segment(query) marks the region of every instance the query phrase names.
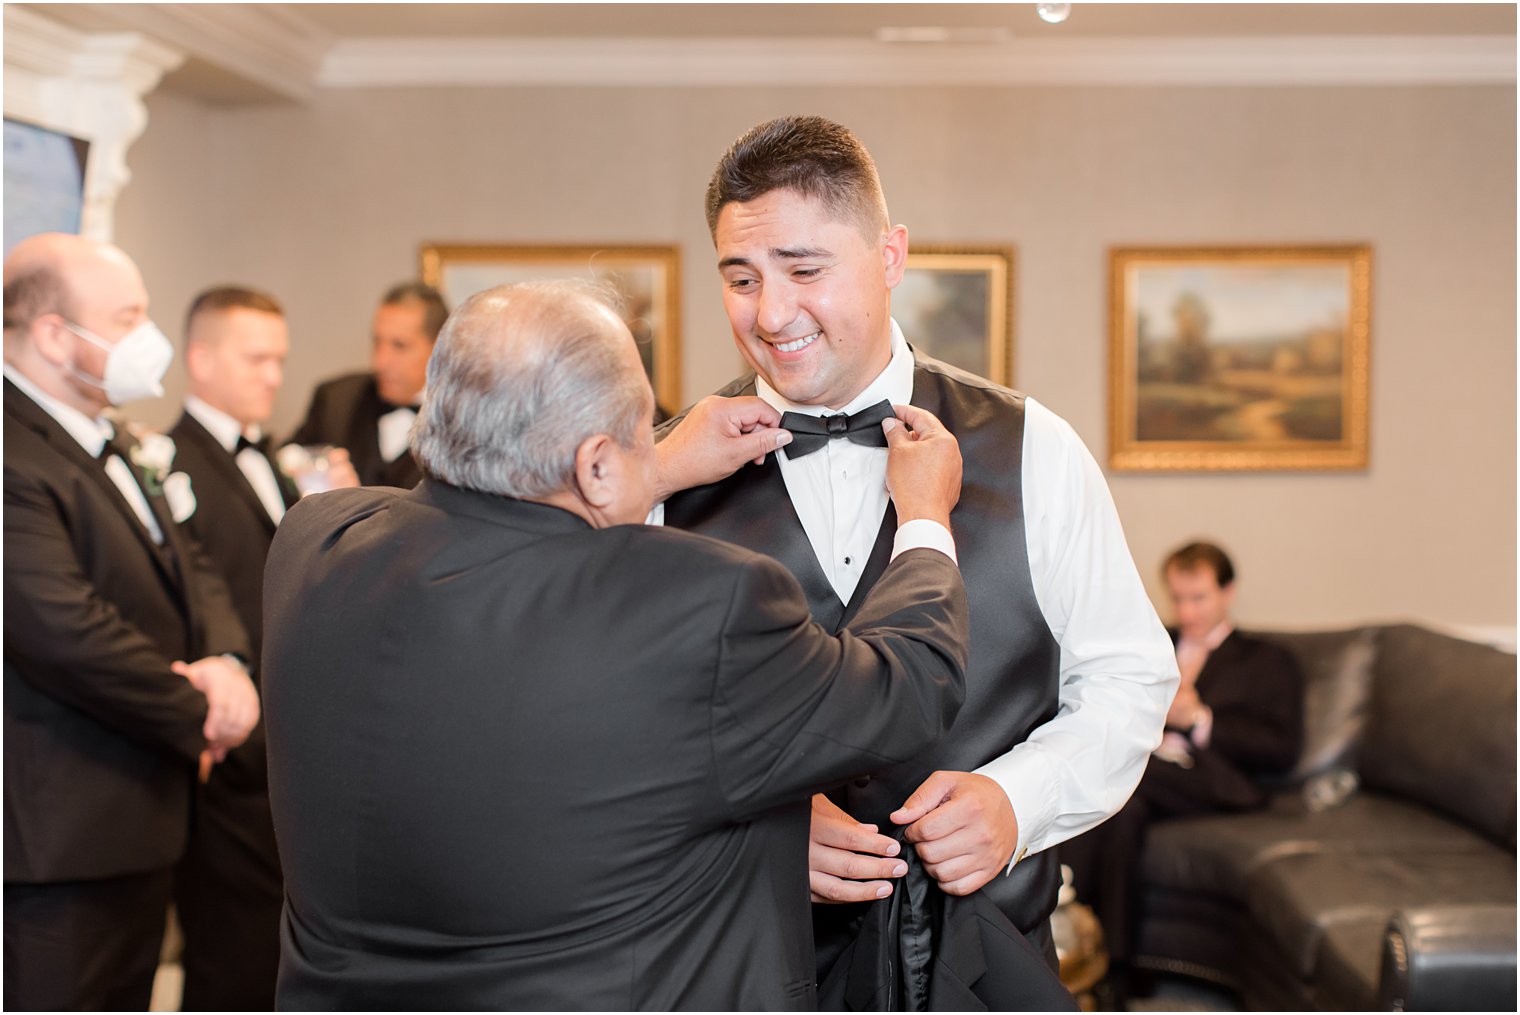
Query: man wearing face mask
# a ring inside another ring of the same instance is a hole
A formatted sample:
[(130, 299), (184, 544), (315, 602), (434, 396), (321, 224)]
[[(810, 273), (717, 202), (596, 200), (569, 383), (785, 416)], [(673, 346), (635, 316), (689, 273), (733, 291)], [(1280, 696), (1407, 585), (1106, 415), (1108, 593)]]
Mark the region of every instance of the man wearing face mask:
[(4, 1002), (6, 1009), (147, 1009), (176, 862), (186, 847), (192, 782), (202, 757), (215, 762), (244, 741), (259, 717), (258, 697), (245, 667), (249, 643), (223, 583), (163, 497), (170, 464), (103, 418), (110, 405), (163, 394), (159, 383), (173, 349), (147, 316), (147, 295), (135, 264), (116, 247), (65, 234), (44, 234), (20, 243), (4, 261), (4, 787)]

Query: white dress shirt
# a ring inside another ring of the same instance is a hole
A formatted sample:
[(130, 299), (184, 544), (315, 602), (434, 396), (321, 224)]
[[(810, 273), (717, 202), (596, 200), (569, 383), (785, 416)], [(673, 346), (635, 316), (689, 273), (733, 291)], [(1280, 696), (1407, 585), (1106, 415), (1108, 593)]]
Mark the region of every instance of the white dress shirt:
[[(92, 458), (99, 458), (107, 440), (115, 435), (114, 425), (103, 417), (92, 418), (44, 392), (9, 364), (4, 364), (3, 375), (54, 418)], [(157, 544), (162, 545), (164, 541), (163, 533), (129, 464), (116, 454), (103, 461), (104, 470)]]
[(408, 448), (410, 431), (417, 417), (417, 411), (407, 407), (401, 407), (390, 411), (380, 416), (377, 421), (378, 431), (378, 445), (382, 458), (387, 462), (392, 462), (399, 458)]
[[(1086, 831), (1117, 811), (1130, 796), (1161, 737), (1164, 718), (1179, 680), (1174, 652), (1133, 564), (1109, 490), (1099, 468), (1073, 429), (1034, 399), (1027, 397), (1021, 479), (1028, 554), (1034, 592), (1045, 621), (1060, 647), (1059, 709), (1055, 718), (1034, 730), (1026, 741), (977, 770), (1004, 788), (1019, 823), (1018, 841), (1009, 864)], [(847, 603), (875, 540), (889, 498), (885, 489), (886, 451), (832, 440), (824, 449), (793, 462), (777, 454), (794, 508), (835, 590)], [(895, 404), (912, 401), (913, 356), (895, 320), (892, 324), (892, 358), (885, 370), (845, 410), (852, 412), (886, 398)], [(832, 412), (788, 403), (759, 377), (757, 394), (779, 411)], [(662, 506), (650, 520), (663, 522)]]
[(253, 447), (236, 451), (239, 436), (256, 443), (262, 436), (261, 426), (254, 424), (245, 430), (237, 420), (194, 395), (188, 395), (185, 401), (186, 411), (194, 418), (231, 454), (235, 452), (234, 459), (237, 466), (247, 479), (270, 518), (277, 523), (283, 518), (285, 508), (278, 481), (268, 458)]

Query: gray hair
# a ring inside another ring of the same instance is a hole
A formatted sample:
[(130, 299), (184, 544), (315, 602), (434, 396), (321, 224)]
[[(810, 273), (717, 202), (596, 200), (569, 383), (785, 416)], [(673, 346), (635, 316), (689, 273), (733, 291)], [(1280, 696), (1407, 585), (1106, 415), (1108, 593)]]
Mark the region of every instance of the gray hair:
[(648, 425), (650, 389), (643, 375), (630, 369), (617, 344), (630, 338), (609, 324), (617, 296), (610, 287), (583, 281), (555, 280), (501, 286), (473, 295), (446, 320), (428, 363), (426, 389), (411, 440), (412, 450), (425, 474), (460, 488), (509, 497), (539, 499), (574, 486), (576, 449), (587, 438), (605, 432), (625, 448), (632, 447), (639, 427)]

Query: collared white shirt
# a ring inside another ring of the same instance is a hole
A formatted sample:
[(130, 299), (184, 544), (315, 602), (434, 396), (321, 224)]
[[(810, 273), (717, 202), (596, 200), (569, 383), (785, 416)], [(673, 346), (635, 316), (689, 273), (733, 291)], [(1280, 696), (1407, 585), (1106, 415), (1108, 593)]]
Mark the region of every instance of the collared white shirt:
[[(4, 376), (48, 413), (93, 458), (99, 458), (107, 440), (115, 435), (114, 425), (103, 417), (92, 418), (71, 406), (47, 394), (7, 363), (3, 369)], [(132, 467), (118, 455), (112, 455), (103, 462), (104, 470), (157, 544), (163, 545), (164, 535), (132, 471)]]
[[(875, 543), (890, 497), (886, 484), (887, 450), (840, 439), (827, 441), (823, 448), (799, 459), (789, 459), (784, 448), (775, 454), (788, 494), (822, 568), (842, 603), (849, 604)], [(848, 404), (839, 409), (793, 403), (778, 393), (761, 376), (756, 378), (757, 395), (778, 411), (816, 416), (858, 412), (884, 400), (901, 405), (911, 400), (914, 367), (912, 355), (894, 322), (891, 360), (881, 373)]]
[(285, 509), (278, 482), (269, 459), (252, 447), (236, 451), (239, 436), (255, 442), (262, 437), (261, 427), (255, 423), (245, 430), (237, 420), (194, 395), (188, 395), (185, 401), (186, 411), (202, 425), (234, 459), (237, 466), (247, 479), (270, 518), (277, 523), (282, 519)]
[(399, 458), (408, 448), (410, 431), (417, 417), (417, 411), (407, 407), (400, 407), (392, 410), (380, 416), (377, 421), (379, 450), (383, 459), (387, 462), (392, 462)]
[[(1120, 808), (1136, 787), (1151, 751), (1160, 743), (1164, 718), (1179, 681), (1174, 651), (1135, 570), (1106, 480), (1074, 429), (1034, 399), (1027, 396), (1021, 478), (1028, 555), (1034, 592), (1046, 624), (1060, 646), (1059, 708), (1055, 718), (1034, 730), (1026, 741), (977, 770), (1004, 788), (1019, 823), (1018, 841), (1009, 866), (1029, 853), (1042, 851), (1093, 827)], [(886, 451), (830, 440), (828, 448), (791, 463), (778, 455), (794, 507), (836, 591), (859, 581), (853, 561), (868, 556), (886, 507), (885, 481)], [(914, 362), (896, 321), (892, 322), (892, 359), (881, 375), (846, 408), (851, 412), (885, 398), (899, 404), (911, 400)], [(779, 397), (757, 377), (757, 392), (777, 409), (802, 410), (770, 399)], [(659, 506), (651, 520), (664, 521)]]

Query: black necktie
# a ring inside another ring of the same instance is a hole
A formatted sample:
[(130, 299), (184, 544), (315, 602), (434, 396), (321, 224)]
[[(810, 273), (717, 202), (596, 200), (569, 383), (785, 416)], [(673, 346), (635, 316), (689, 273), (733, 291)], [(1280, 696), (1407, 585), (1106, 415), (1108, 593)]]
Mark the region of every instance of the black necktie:
[(780, 426), (793, 434), (792, 442), (782, 449), (790, 461), (801, 458), (825, 446), (829, 440), (842, 438), (867, 447), (888, 447), (888, 442), (881, 426), (882, 421), (895, 415), (889, 400), (883, 400), (856, 413), (819, 416), (790, 412), (783, 413)]

